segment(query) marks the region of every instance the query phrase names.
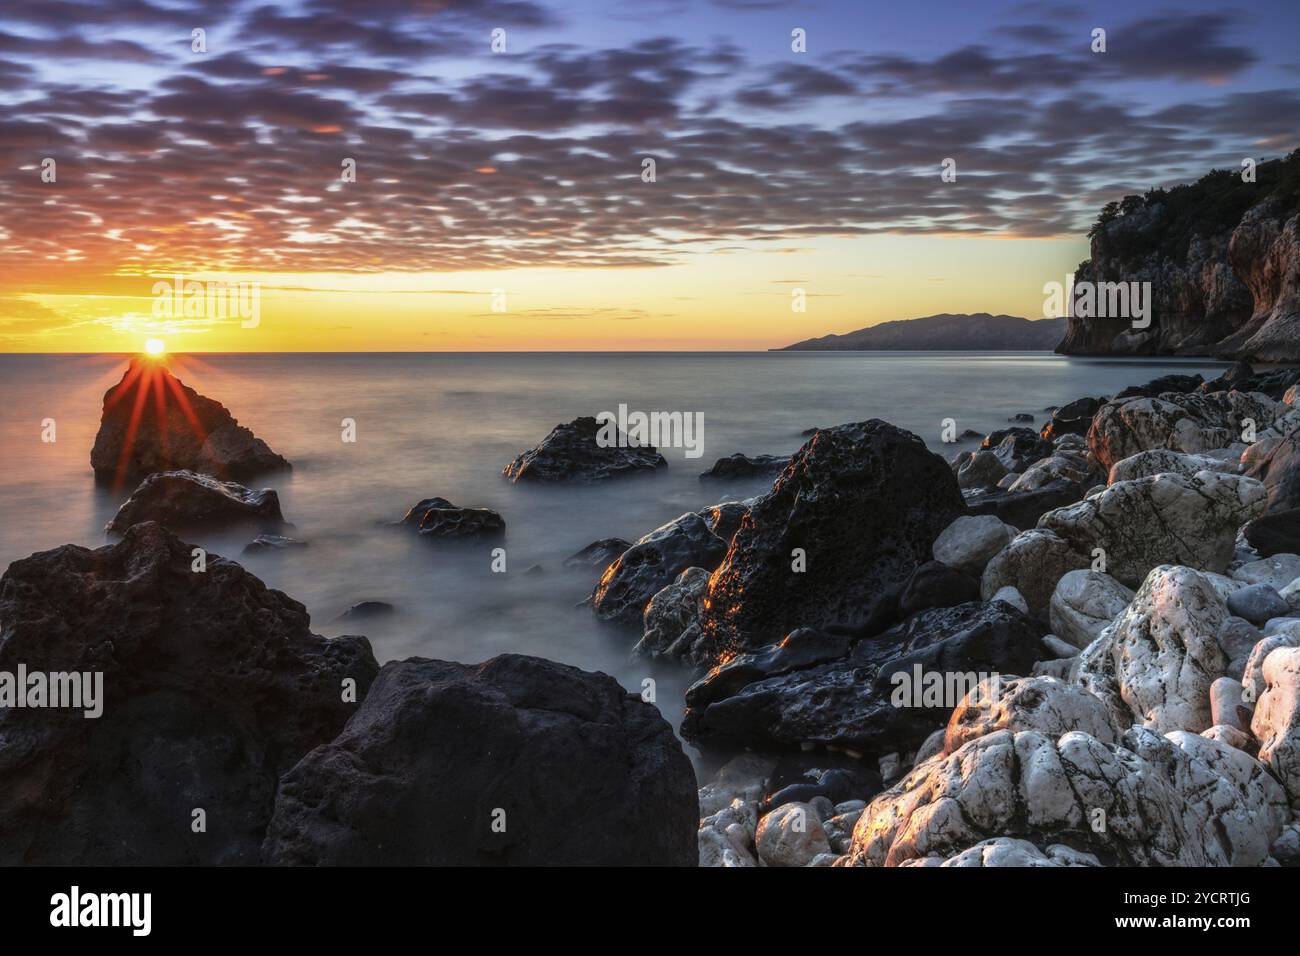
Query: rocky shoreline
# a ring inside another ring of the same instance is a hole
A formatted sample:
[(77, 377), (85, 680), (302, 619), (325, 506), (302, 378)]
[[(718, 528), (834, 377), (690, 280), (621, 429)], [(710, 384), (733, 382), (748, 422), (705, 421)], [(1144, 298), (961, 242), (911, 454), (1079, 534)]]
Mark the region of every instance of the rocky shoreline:
[[(1170, 375), (1111, 396), (1084, 396), (1056, 410), (1040, 430), (1013, 424), (946, 462), (913, 434), (876, 419), (816, 429), (790, 458), (730, 456), (712, 468), (708, 485), (773, 472), (769, 492), (685, 513), (631, 542), (605, 537), (564, 560), (597, 578), (585, 605), (636, 658), (692, 673), (680, 735), (702, 754), (703, 780), (652, 700), (604, 676), (533, 656), (503, 655), (477, 665), (415, 658), (378, 665), (366, 637), (318, 637), (303, 606), (231, 561), (185, 542), (185, 529), (248, 524), (251, 549), (295, 550), (275, 492), (234, 483), (289, 465), (215, 403), (156, 369), (168, 391), (208, 410), (216, 434), (176, 441), (181, 419), (159, 413), (152, 426), (128, 432), (118, 413), (148, 373), (135, 365), (106, 397), (95, 470), (138, 481), (109, 527), (115, 543), (93, 550), (70, 544), (14, 562), (0, 579), (0, 671), (104, 674), (103, 715), (93, 720), (58, 709), (0, 708), (0, 862), (42, 864), (925, 866), (1300, 865), (1300, 370), (1261, 373), (1241, 364), (1216, 381)], [(652, 446), (598, 447), (588, 419), (578, 418), (505, 466), (503, 480), (587, 483), (668, 467)], [(500, 543), (507, 532), (503, 515), (428, 496), (393, 523), (443, 547)]]

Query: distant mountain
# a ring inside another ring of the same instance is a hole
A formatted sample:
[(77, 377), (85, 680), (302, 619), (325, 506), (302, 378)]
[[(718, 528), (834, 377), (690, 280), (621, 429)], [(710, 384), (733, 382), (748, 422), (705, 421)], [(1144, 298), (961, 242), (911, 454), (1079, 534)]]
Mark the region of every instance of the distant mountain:
[(973, 314), (942, 314), (908, 320), (888, 322), (841, 335), (832, 334), (799, 342), (775, 351), (802, 350), (958, 351), (963, 350), (1012, 351), (1050, 351), (1062, 340), (1066, 327), (1065, 318), (1033, 320), (1012, 316), (977, 313)]

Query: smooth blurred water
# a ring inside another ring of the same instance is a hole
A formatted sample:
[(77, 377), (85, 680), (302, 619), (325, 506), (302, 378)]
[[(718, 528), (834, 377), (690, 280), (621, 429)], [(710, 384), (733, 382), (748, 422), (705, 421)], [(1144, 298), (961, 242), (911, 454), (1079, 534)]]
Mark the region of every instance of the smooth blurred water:
[[(788, 454), (802, 445), (804, 429), (878, 417), (915, 432), (947, 457), (974, 444), (942, 445), (943, 418), (984, 434), (1026, 411), (1041, 425), (1045, 408), (1086, 395), (1107, 395), (1173, 370), (1215, 375), (1222, 365), (1202, 361), (1069, 359), (1045, 353), (282, 354), (177, 356), (171, 368), (188, 384), (225, 405), (295, 468), (250, 484), (277, 488), (286, 517), (309, 548), (242, 558), (249, 534), (188, 536), (211, 551), (239, 560), (263, 580), (307, 605), (319, 634), (365, 633), (381, 662), (414, 655), (477, 662), (506, 651), (529, 653), (612, 674), (636, 692), (647, 675), (656, 678), (659, 706), (675, 727), (680, 720), (682, 674), (628, 660), (636, 636), (596, 624), (589, 611), (574, 606), (589, 594), (595, 574), (562, 569), (562, 559), (598, 537), (634, 539), (686, 511), (763, 492), (767, 481), (719, 483), (697, 479), (715, 459), (735, 452)], [(105, 390), (121, 378), (125, 356), (0, 356), (0, 568), (19, 557), (70, 542), (92, 547), (108, 543), (102, 528), (125, 497), (95, 486), (88, 462)], [(703, 412), (704, 456), (688, 461), (680, 449), (662, 448), (670, 466), (656, 473), (591, 485), (535, 487), (507, 482), (500, 469), (559, 423), (617, 408), (623, 402), (632, 410)], [(507, 524), (508, 573), (491, 573), (488, 551), (434, 547), (405, 530), (386, 527), (419, 499), (432, 496), (501, 512)], [(345, 625), (334, 619), (361, 600), (389, 601), (399, 609), (392, 618)], [(345, 417), (357, 421), (358, 442), (345, 445), (339, 424)], [(57, 442), (42, 443), (42, 420), (56, 420)]]

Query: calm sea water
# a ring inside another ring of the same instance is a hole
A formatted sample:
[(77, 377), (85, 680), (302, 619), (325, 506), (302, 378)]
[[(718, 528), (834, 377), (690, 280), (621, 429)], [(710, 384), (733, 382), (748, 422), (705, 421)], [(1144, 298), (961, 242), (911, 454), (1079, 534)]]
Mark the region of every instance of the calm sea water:
[[(956, 450), (939, 442), (943, 418), (984, 434), (1026, 411), (1041, 425), (1044, 407), (1114, 391), (1174, 370), (1214, 375), (1223, 366), (1206, 362), (1068, 359), (1044, 353), (851, 353), (587, 354), (335, 354), (188, 356), (172, 367), (187, 383), (224, 404), (295, 467), (256, 483), (276, 487), (294, 535), (310, 542), (308, 549), (240, 558), (248, 534), (189, 537), (210, 550), (239, 560), (263, 580), (307, 605), (319, 634), (365, 633), (381, 662), (413, 655), (476, 662), (506, 651), (529, 653), (608, 673), (638, 692), (645, 676), (656, 678), (660, 708), (676, 727), (680, 718), (682, 675), (628, 659), (635, 636), (595, 624), (590, 612), (574, 606), (589, 594), (595, 574), (562, 569), (562, 559), (598, 537), (634, 539), (686, 511), (763, 492), (767, 482), (702, 483), (697, 476), (717, 458), (735, 452), (788, 454), (802, 445), (804, 429), (878, 417), (915, 432), (948, 457)], [(104, 392), (121, 378), (125, 357), (0, 355), (0, 564), (68, 542), (94, 547), (108, 542), (102, 529), (124, 498), (96, 486), (88, 463)], [(593, 486), (530, 487), (503, 479), (501, 468), (560, 422), (617, 408), (621, 402), (633, 410), (702, 412), (705, 455), (689, 461), (680, 449), (664, 448), (667, 470)], [(382, 523), (399, 519), (418, 499), (432, 496), (501, 512), (507, 524), (508, 573), (491, 573), (487, 552), (441, 549)], [(399, 609), (391, 618), (344, 625), (335, 619), (363, 599), (387, 601)], [(342, 443), (340, 421), (357, 421), (358, 442)], [(42, 419), (58, 423), (55, 444), (41, 442)]]

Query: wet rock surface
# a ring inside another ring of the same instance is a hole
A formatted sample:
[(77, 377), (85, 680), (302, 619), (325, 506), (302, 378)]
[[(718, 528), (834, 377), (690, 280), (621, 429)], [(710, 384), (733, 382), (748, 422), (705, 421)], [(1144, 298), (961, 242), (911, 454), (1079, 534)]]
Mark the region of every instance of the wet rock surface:
[(604, 448), (597, 441), (603, 425), (594, 417), (581, 417), (569, 423), (557, 425), (537, 446), (519, 455), (503, 469), (503, 474), (513, 481), (547, 482), (562, 481), (593, 482), (667, 467), (667, 462), (654, 447), (631, 444), (624, 433), (618, 431), (616, 443)]

